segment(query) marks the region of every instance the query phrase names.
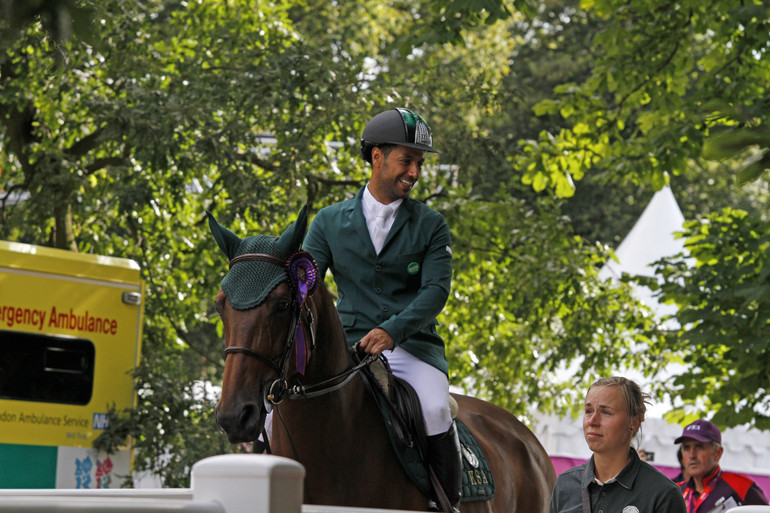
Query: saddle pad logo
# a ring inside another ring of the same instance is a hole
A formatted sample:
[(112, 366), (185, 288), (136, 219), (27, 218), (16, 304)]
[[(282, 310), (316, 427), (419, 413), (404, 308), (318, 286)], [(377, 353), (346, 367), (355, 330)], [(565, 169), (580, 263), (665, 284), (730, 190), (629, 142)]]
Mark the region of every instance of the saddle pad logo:
[(461, 444), (462, 453), (465, 459), (471, 467), (475, 469), (478, 468), (479, 464), (478, 458), (476, 456), (465, 444)]

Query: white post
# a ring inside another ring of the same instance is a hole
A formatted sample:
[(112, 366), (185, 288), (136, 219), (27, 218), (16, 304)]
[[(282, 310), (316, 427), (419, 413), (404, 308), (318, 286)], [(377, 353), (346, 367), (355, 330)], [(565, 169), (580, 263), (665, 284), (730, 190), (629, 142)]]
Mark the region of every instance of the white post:
[(305, 470), (303, 466), (294, 460), (278, 456), (247, 454), (233, 454), (216, 456), (204, 459), (193, 465), (191, 479), (191, 485), (194, 500), (219, 502), (227, 513), (301, 513), (302, 507)]

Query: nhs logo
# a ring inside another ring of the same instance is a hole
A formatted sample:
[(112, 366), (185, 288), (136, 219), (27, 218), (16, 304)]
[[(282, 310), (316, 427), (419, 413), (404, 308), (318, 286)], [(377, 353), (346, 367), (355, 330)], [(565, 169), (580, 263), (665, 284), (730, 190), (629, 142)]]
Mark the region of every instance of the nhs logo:
[(93, 418), (93, 423), (92, 425), (93, 429), (102, 430), (107, 428), (109, 424), (108, 415), (105, 413), (94, 413)]

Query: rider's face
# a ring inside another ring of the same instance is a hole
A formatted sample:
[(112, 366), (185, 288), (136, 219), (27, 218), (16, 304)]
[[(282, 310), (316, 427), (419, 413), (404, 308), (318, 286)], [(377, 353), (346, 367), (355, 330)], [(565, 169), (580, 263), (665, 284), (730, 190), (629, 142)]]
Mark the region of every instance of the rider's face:
[(370, 190), (376, 199), (382, 203), (388, 204), (399, 199), (408, 197), (412, 189), (420, 177), (421, 170), (424, 160), (424, 151), (417, 149), (401, 146), (397, 146), (392, 148), (387, 156), (380, 148), (374, 148), (372, 152), (372, 175), (370, 183)]

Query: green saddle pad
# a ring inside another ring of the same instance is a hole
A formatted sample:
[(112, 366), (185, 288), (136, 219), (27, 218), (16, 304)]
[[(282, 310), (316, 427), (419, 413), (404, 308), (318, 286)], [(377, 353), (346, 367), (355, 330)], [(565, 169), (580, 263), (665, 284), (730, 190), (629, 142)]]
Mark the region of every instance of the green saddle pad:
[[(461, 444), (463, 468), (462, 473), (462, 493), (461, 502), (485, 501), (494, 497), (495, 491), (495, 485), (487, 458), (472, 433), (463, 422), (456, 418), (456, 426)], [(374, 394), (385, 419), (388, 433), (394, 450), (407, 474), (426, 497), (432, 497), (430, 480), (425, 463), (416, 447), (405, 447), (398, 439), (393, 429), (393, 422), (387, 403), (378, 394)]]
[(462, 495), (461, 502), (467, 502), (487, 500), (491, 499), (495, 493), (495, 484), (488, 461), (478, 442), (464, 423), (456, 418), (456, 425), (458, 430), (463, 458), (462, 489)]

